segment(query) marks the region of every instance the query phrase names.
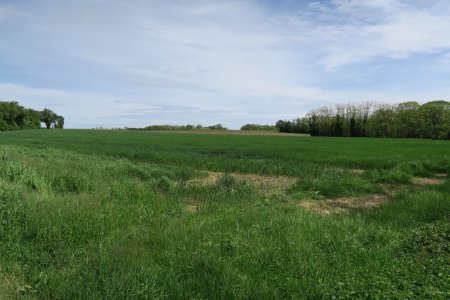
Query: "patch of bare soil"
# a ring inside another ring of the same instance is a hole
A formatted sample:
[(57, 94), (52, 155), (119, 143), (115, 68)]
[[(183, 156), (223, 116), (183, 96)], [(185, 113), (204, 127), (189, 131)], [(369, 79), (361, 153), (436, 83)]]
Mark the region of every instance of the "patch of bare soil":
[(208, 171), (207, 174), (207, 176), (202, 178), (197, 178), (187, 181), (187, 183), (198, 184), (203, 185), (214, 184), (219, 178), (219, 177), (223, 175), (224, 173)]
[(372, 195), (364, 197), (344, 197), (333, 199), (327, 199), (319, 201), (304, 201), (299, 204), (300, 206), (311, 210), (318, 213), (326, 215), (339, 213), (343, 213), (356, 210), (365, 209), (369, 209), (376, 208), (389, 199), (387, 195), (374, 194), (376, 195)]
[(189, 204), (185, 206), (185, 208), (186, 212), (191, 213), (193, 214), (198, 212), (198, 206), (193, 204)]
[(362, 174), (366, 172), (366, 170), (364, 169), (349, 169), (350, 172), (358, 174)]
[[(255, 185), (262, 191), (266, 194), (271, 194), (283, 191), (292, 185), (297, 181), (297, 178), (291, 177), (277, 176), (273, 176), (254, 174), (250, 174), (228, 173), (238, 179), (247, 181)], [(226, 174), (221, 172), (207, 172), (208, 176), (204, 178), (200, 178), (188, 181), (191, 183), (203, 185), (213, 184), (216, 183), (219, 178)]]
[(413, 185), (422, 186), (439, 185), (443, 183), (446, 179), (446, 178), (442, 176), (438, 178), (430, 178), (414, 177), (412, 180)]
[(0, 299), (19, 299), (19, 297), (21, 292), (35, 292), (32, 287), (28, 285), (24, 285), (20, 279), (13, 274), (4, 275), (0, 272)]
[(333, 199), (327, 199), (316, 201), (309, 200), (299, 203), (300, 206), (318, 213), (325, 215), (348, 212), (363, 209), (371, 209), (379, 207), (382, 203), (386, 202), (401, 190), (409, 189), (413, 187), (423, 187), (443, 184), (447, 177), (447, 174), (436, 174), (434, 178), (430, 178), (414, 177), (411, 185), (393, 185), (383, 184), (379, 185), (384, 189), (384, 194), (376, 194), (363, 197), (344, 197)]
[(348, 172), (358, 174), (363, 174), (367, 171), (365, 169), (351, 168), (334, 168), (332, 169), (338, 172)]

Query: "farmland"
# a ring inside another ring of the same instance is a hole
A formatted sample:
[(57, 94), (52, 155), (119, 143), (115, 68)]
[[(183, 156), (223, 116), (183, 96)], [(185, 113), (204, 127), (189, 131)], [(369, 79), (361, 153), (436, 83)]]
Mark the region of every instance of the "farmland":
[(450, 283), (450, 145), (448, 141), (413, 139), (335, 138), (322, 137), (171, 133), (126, 131), (74, 130), (26, 130), (0, 133), (0, 299), (84, 299), (171, 298), (203, 299), (224, 298), (269, 299), (284, 298), (309, 299), (428, 298), (449, 299)]

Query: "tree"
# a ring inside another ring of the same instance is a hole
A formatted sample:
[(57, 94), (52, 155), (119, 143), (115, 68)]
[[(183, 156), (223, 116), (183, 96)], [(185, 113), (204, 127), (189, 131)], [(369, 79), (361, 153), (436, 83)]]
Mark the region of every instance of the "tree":
[(313, 114), (310, 119), (310, 132), (311, 136), (318, 136), (319, 134), (318, 117), (314, 114)]
[(276, 129), (276, 126), (270, 125), (251, 124), (250, 124), (245, 124), (239, 129), (242, 130), (267, 130), (267, 131)]
[(40, 112), (32, 109), (26, 109), (24, 110), (25, 116), (24, 125), (23, 129), (39, 129), (40, 127)]
[(335, 132), (335, 136), (340, 137), (343, 135), (343, 128), (341, 118), (339, 114), (337, 114), (336, 117)]
[(226, 130), (228, 129), (222, 126), (224, 125), (220, 124), (216, 124), (211, 126), (210, 126), (207, 128), (214, 130)]
[(50, 129), (52, 124), (53, 124), (57, 121), (58, 115), (51, 110), (46, 108), (41, 112), (41, 122), (45, 123), (47, 129)]
[(278, 127), (279, 132), (282, 132), (289, 133), (293, 132), (293, 125), (291, 121), (278, 120), (275, 126), (277, 129)]
[(7, 102), (0, 101), (0, 131), (5, 130), (30, 129), (40, 128), (40, 112), (32, 109), (28, 109), (21, 106), (18, 102), (12, 101)]
[(410, 101), (408, 102), (404, 102), (397, 105), (397, 118), (398, 124), (397, 129), (398, 131), (396, 136), (401, 137), (410, 138), (419, 137), (418, 129), (420, 126), (419, 121), (420, 123), (420, 118), (419, 114), (420, 104), (414, 101)]
[(422, 117), (421, 136), (423, 137), (435, 139), (447, 139), (450, 134), (450, 102), (446, 101), (439, 100), (437, 101), (432, 101), (425, 104), (420, 107), (420, 113)]
[(61, 116), (57, 116), (56, 120), (55, 121), (55, 125), (54, 127), (58, 129), (63, 129), (64, 127), (64, 117)]
[(397, 105), (393, 105), (382, 103), (366, 102), (358, 105), (354, 104), (336, 105), (335, 108), (329, 106), (310, 111), (305, 117), (296, 119), (292, 122), (280, 120), (276, 123), (276, 127), (282, 132), (306, 132), (314, 136), (386, 137), (395, 138), (419, 138), (450, 139), (450, 102), (441, 100), (426, 103), (422, 105), (414, 101), (404, 102)]
[(358, 133), (356, 122), (355, 116), (354, 118), (353, 116), (350, 120), (350, 136), (353, 137), (357, 137), (359, 136)]

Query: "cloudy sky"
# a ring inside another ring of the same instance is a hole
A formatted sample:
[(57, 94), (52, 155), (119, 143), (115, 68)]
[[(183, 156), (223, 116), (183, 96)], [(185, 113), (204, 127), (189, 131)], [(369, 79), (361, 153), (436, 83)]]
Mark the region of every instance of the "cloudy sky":
[(67, 127), (76, 128), (139, 126), (154, 124), (209, 124), (221, 123), (231, 128), (237, 128), (246, 123), (273, 123), (280, 118), (289, 119), (300, 116), (313, 108), (335, 103), (374, 100), (394, 103), (406, 100), (428, 101), (434, 99), (450, 99), (450, 0), (328, 0), (324, 1), (278, 0), (57, 0), (0, 0), (0, 100), (18, 100), (22, 105), (38, 109), (48, 107), (65, 116)]

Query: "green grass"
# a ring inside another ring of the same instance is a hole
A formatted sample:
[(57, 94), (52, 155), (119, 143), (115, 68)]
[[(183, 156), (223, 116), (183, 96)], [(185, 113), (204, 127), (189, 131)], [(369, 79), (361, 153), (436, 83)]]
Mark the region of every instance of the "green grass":
[[(450, 297), (450, 180), (438, 186), (420, 187), (408, 186), (414, 176), (432, 176), (450, 171), (449, 141), (414, 140), (205, 135), (119, 131), (55, 130), (0, 132), (0, 299), (218, 299), (242, 298), (249, 299), (356, 299), (445, 299)], [(304, 199), (320, 199), (383, 193), (380, 184), (404, 185), (392, 200), (378, 208), (339, 215), (322, 216), (297, 205)], [(271, 196), (262, 193), (258, 186), (240, 178), (239, 173), (297, 177), (296, 184)], [(218, 181), (207, 184), (190, 184), (189, 180), (205, 177), (205, 170), (236, 174), (221, 176)], [(363, 174), (351, 169), (366, 169)]]

